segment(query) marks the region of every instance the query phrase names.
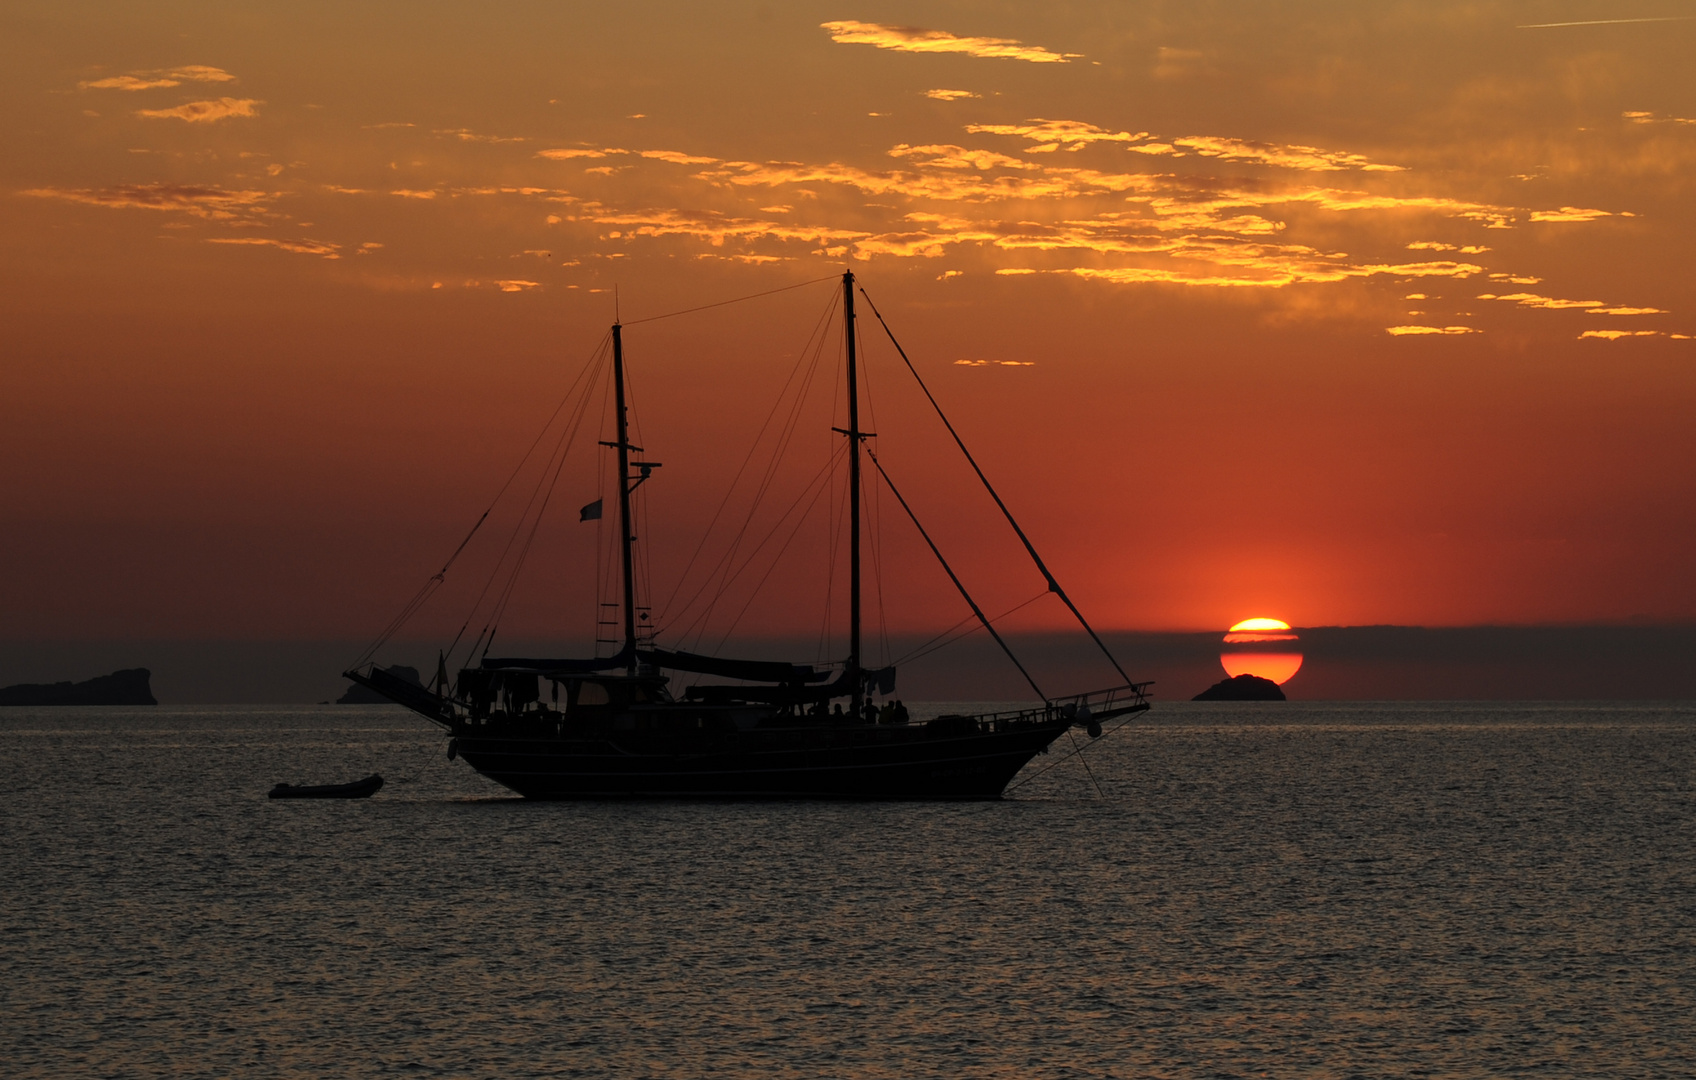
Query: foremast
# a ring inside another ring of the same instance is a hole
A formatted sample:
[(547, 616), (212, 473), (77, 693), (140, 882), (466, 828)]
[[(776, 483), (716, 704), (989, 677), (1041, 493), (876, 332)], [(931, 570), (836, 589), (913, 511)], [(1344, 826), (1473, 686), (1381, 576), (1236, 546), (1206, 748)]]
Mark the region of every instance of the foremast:
[(622, 586), (623, 640), (621, 655), (627, 658), (627, 674), (636, 676), (638, 664), (633, 549), (634, 537), (630, 497), (634, 487), (647, 477), (654, 463), (641, 463), (641, 476), (633, 479), (630, 474), (630, 452), (643, 450), (630, 444), (628, 430), (628, 413), (622, 343), (622, 326), (617, 321), (611, 327), (612, 337), (615, 404), (616, 442), (601, 444), (615, 449), (618, 484), (618, 513)]

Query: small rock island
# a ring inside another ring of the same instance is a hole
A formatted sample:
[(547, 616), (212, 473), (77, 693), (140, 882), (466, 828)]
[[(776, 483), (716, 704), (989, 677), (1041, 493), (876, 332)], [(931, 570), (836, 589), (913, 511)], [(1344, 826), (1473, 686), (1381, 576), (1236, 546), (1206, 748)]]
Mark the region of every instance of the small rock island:
[(0, 706), (152, 706), (158, 704), (150, 689), (151, 672), (144, 668), (120, 670), (110, 674), (75, 683), (66, 681), (49, 684), (21, 684), (0, 688)]
[(1242, 674), (1219, 682), (1194, 697), (1193, 701), (1283, 701), (1288, 699), (1276, 682), (1250, 674)]

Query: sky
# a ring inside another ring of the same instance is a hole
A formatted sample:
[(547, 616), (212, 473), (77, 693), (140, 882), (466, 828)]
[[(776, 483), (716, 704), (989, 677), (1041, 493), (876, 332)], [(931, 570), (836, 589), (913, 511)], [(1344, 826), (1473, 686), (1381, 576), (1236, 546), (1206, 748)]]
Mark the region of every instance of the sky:
[[(1696, 286), (1687, 268), (1696, 224), (1696, 8), (1685, 2), (886, 4), (8, 4), (0, 15), (0, 98), (0, 634), (11, 639), (357, 639), (378, 631), (465, 537), (622, 317), (641, 440), (658, 469), (640, 497), (644, 600), (672, 643), (710, 646), (732, 634), (811, 634), (836, 649), (844, 612), (839, 483), (831, 480), (758, 592), (759, 565), (721, 590), (700, 569), (722, 559), (751, 481), (736, 478), (768, 416), (799, 417), (793, 445), (747, 535), (766, 536), (840, 443), (839, 343), (810, 337), (851, 269), (1047, 560), (1092, 621), (1115, 630), (1219, 629), (1260, 614), (1301, 626), (1682, 623), (1696, 619)], [(878, 457), (992, 615), (1037, 598), (1043, 588), (863, 306), (861, 327)], [(516, 636), (592, 636), (609, 535), (576, 511), (606, 489), (604, 378), (506, 616)], [(938, 632), (968, 614), (884, 489), (873, 489), (879, 633)], [(524, 471), (409, 634), (452, 634), (535, 485)], [(1020, 630), (1065, 625), (1065, 609), (1040, 599), (1008, 618)], [(786, 379), (816, 369), (811, 402), (787, 411)], [(759, 299), (651, 323), (644, 318), (797, 285)]]

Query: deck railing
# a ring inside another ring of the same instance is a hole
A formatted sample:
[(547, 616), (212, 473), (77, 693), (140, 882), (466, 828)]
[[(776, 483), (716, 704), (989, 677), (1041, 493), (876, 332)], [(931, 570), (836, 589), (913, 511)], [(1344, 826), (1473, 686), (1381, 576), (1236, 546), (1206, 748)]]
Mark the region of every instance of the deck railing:
[(994, 732), (1029, 723), (1051, 723), (1058, 719), (1067, 719), (1081, 725), (1149, 708), (1147, 692), (1151, 682), (1124, 685), (1051, 699), (1042, 705), (1013, 710), (967, 716), (938, 717), (958, 723), (974, 722), (979, 730)]

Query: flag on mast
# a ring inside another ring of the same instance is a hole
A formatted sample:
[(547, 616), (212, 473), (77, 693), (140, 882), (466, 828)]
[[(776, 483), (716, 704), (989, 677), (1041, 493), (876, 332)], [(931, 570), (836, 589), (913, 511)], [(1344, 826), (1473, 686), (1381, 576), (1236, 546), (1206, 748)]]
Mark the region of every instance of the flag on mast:
[(598, 520), (602, 518), (603, 500), (598, 499), (580, 508), (580, 521)]

